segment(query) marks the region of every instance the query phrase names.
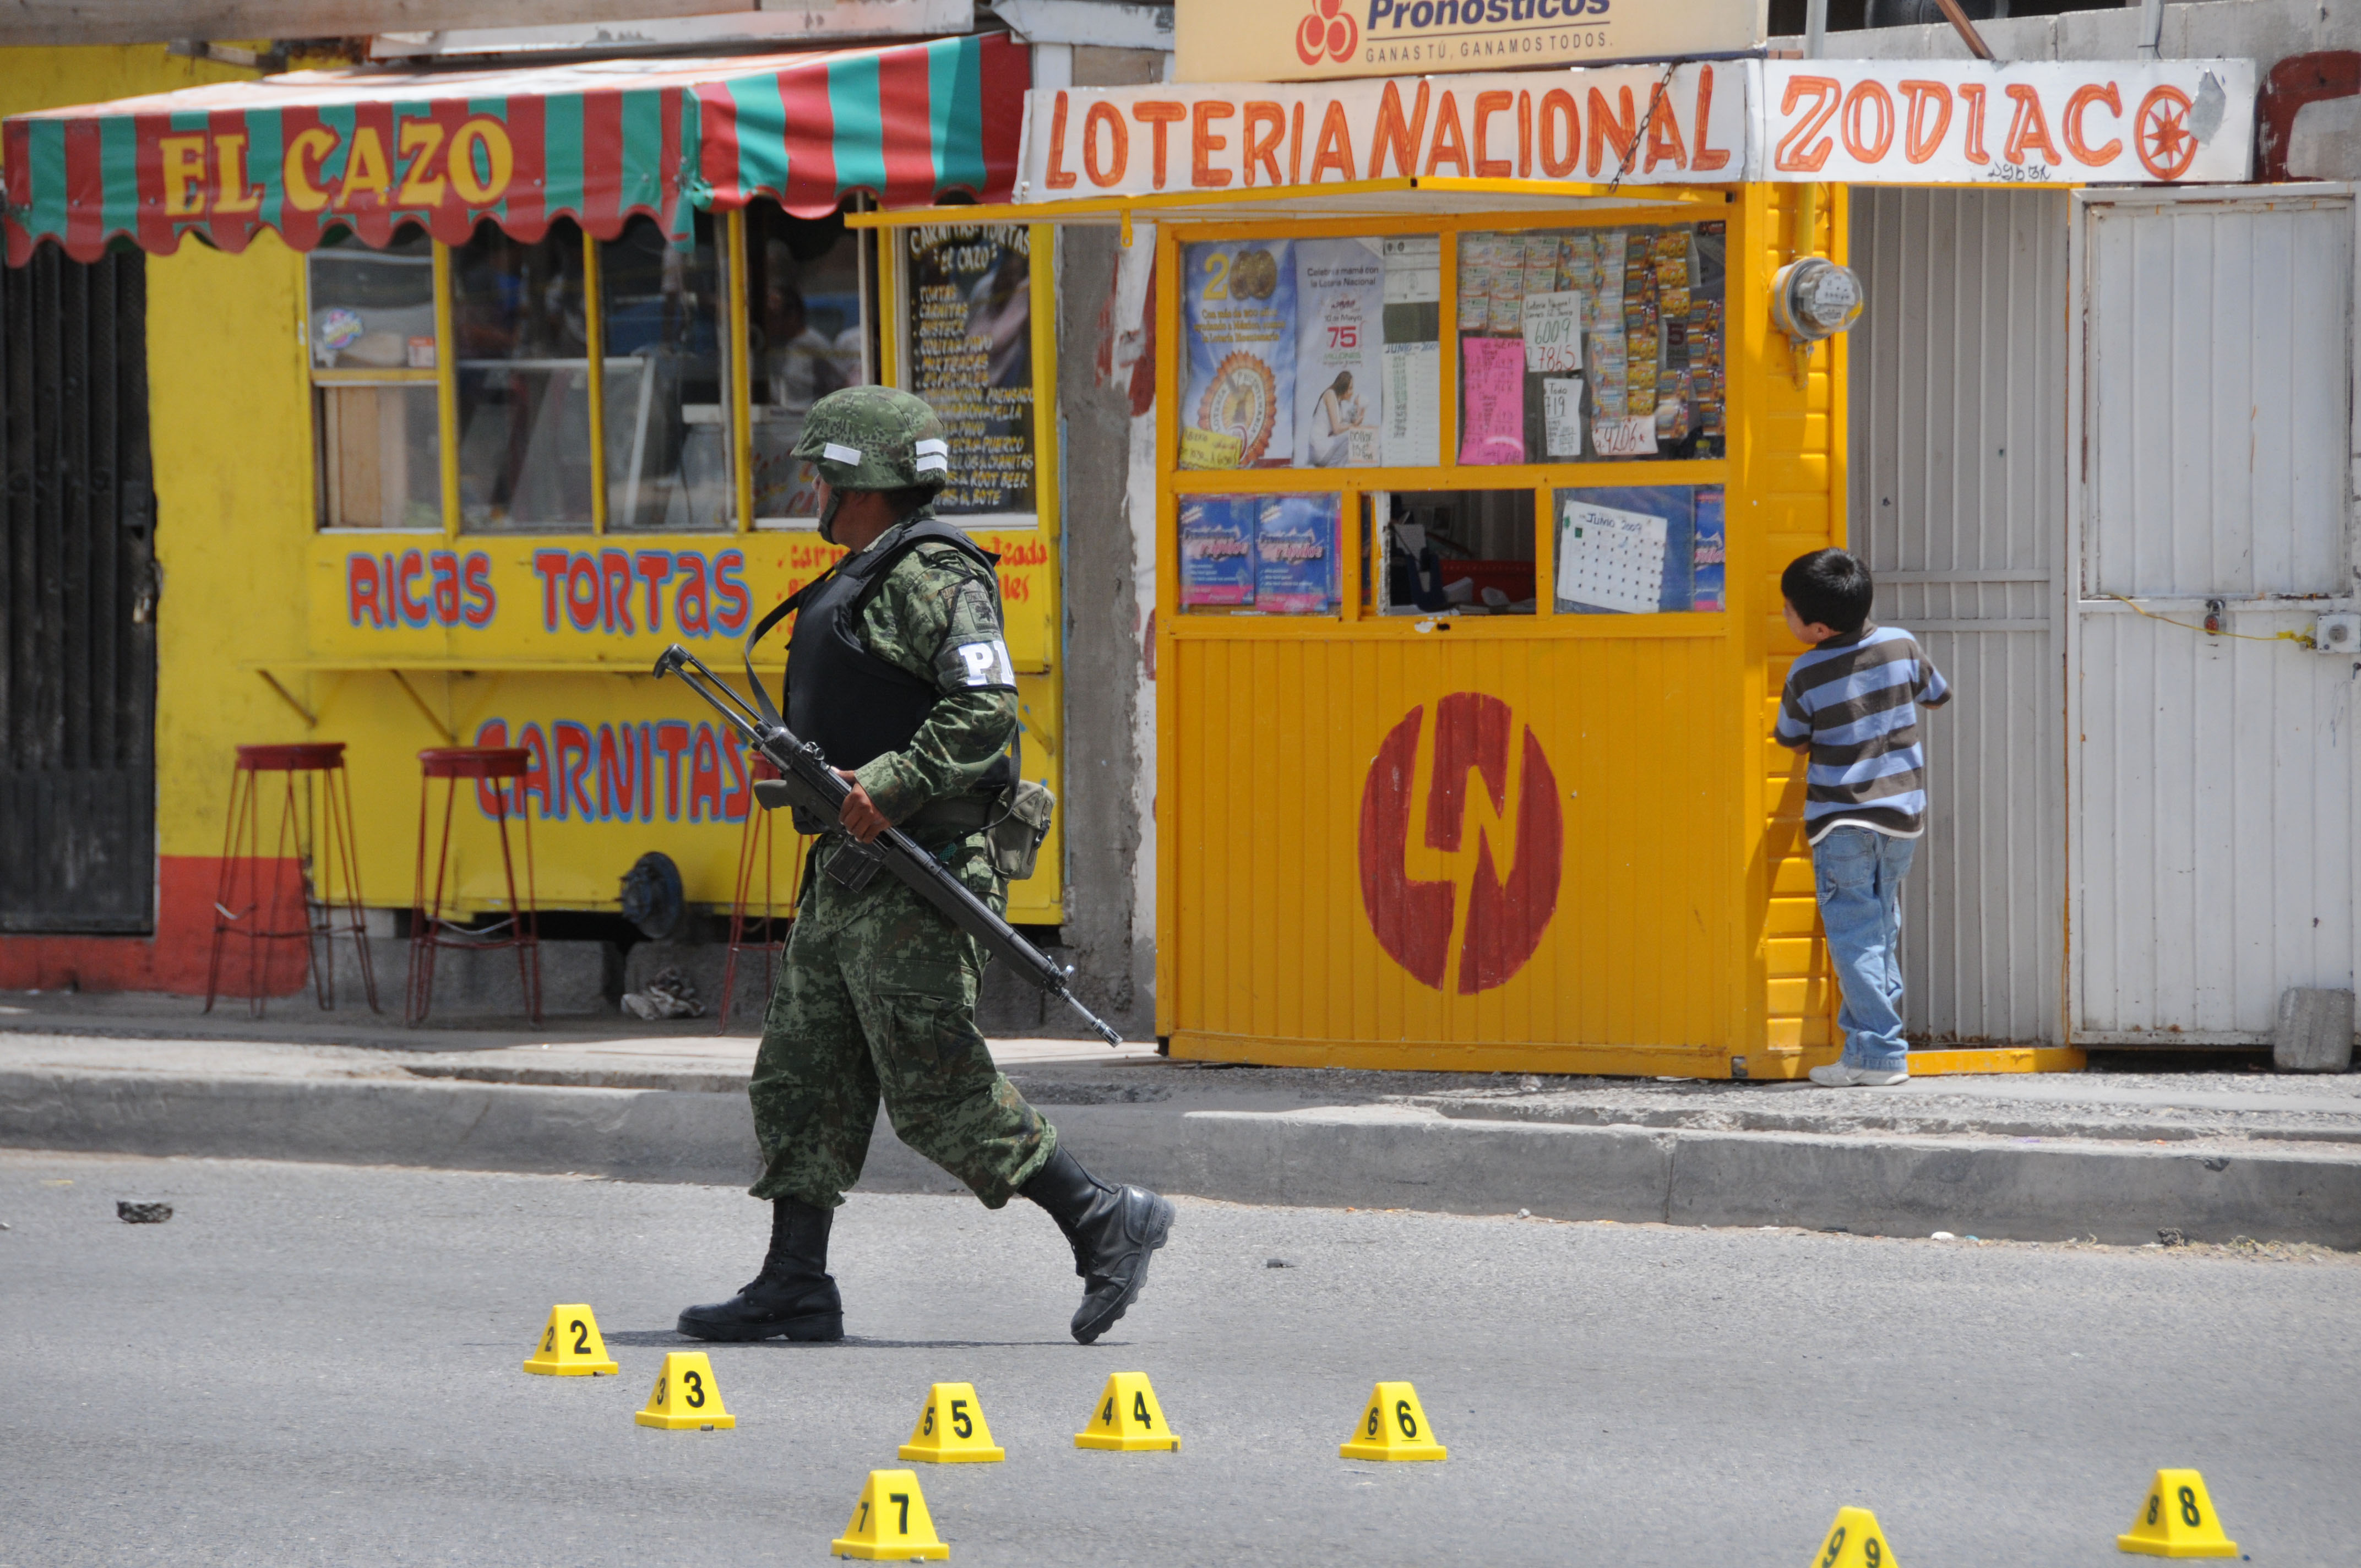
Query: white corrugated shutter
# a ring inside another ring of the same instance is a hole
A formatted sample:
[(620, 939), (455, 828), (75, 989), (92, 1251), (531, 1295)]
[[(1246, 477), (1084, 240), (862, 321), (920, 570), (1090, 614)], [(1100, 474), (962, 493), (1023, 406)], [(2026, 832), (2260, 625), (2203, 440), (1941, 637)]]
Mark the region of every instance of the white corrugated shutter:
[[(2351, 987), (2355, 970), (2353, 664), (2275, 638), (2354, 603), (2352, 341), (2356, 216), (2342, 189), (2081, 192), (2072, 287), (2081, 329), (2070, 532), (2076, 598), (2068, 652), (2071, 1030), (2077, 1043), (2221, 1044), (2268, 1041), (2280, 992), (2289, 986)], [(2209, 613), (2225, 636), (2202, 630)]]
[(1922, 725), (1929, 758), (1930, 819), (1904, 893), (1905, 1021), (1913, 1037), (1935, 1043), (2054, 1043), (2059, 1038), (2064, 887), (2059, 589), (2064, 531), (2069, 199), (2060, 192), (1864, 188), (1854, 192), (1851, 259), (1866, 283), (1867, 311), (1850, 335), (1849, 537), (1878, 577), (1877, 618), (1912, 630), (1959, 695)]

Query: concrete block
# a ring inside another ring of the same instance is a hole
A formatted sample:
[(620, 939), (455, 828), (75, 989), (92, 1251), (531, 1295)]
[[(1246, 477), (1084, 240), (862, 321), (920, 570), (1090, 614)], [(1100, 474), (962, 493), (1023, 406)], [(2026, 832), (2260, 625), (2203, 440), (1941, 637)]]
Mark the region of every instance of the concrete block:
[[(516, 953), (511, 949), (477, 950), (445, 948), (435, 954), (434, 992), (430, 1016), (523, 1017), (526, 1008)], [(596, 941), (543, 941), (539, 947), (544, 1014), (577, 1015), (609, 1012), (609, 970), (614, 960), (614, 945)], [(402, 1008), (412, 948), (408, 940), (372, 938), (369, 948), (381, 1005), (397, 1015)], [(340, 964), (340, 987), (345, 971)]]
[(2136, 57), (2140, 11), (2136, 7), (2067, 12), (2048, 19), (2055, 43), (2049, 58), (2064, 60), (2130, 60)]
[(2356, 1000), (2353, 991), (2291, 988), (2282, 993), (2274, 1038), (2274, 1066), (2282, 1072), (2345, 1072), (2352, 1069)]

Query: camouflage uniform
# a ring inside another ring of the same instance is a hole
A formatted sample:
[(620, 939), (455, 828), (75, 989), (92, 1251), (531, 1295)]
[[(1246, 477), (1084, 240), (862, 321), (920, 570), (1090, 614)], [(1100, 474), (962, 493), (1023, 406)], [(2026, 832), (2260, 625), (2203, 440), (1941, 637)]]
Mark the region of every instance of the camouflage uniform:
[[(764, 1169), (751, 1192), (772, 1202), (772, 1236), (761, 1272), (729, 1300), (686, 1308), (677, 1331), (700, 1340), (833, 1342), (843, 1337), (842, 1299), (826, 1260), (834, 1212), (862, 1169), (881, 1094), (902, 1140), (961, 1179), (993, 1209), (1020, 1194), (1048, 1213), (1069, 1241), (1085, 1291), (1070, 1326), (1076, 1341), (1091, 1344), (1140, 1297), (1153, 1254), (1169, 1241), (1175, 1207), (1154, 1192), (1094, 1178), (996, 1069), (972, 1017), (985, 959), (978, 943), (883, 870), (856, 892), (829, 874), (855, 847), (831, 826), (813, 851), (750, 1089)], [(819, 529), (832, 542), (846, 494), (883, 496), (899, 522), (765, 619), (754, 637), (794, 609), (786, 712), (801, 740), (847, 762), (875, 810), (937, 857), (996, 911), (1006, 895), (978, 824), (1011, 775), (1000, 761), (1017, 729), (1015, 689), (990, 563), (921, 506), (948, 480), (950, 450), (939, 415), (911, 393), (873, 387), (839, 390), (813, 404), (795, 449), (828, 484)], [(766, 806), (793, 792), (778, 780), (755, 785)], [(882, 514), (865, 500), (856, 514), (864, 538)], [(812, 826), (834, 820), (807, 800), (796, 809)]]
[[(987, 1206), (998, 1209), (1053, 1155), (1056, 1133), (994, 1067), (973, 1016), (986, 956), (978, 943), (893, 876), (881, 873), (856, 893), (823, 873), (847, 839), (830, 831), (814, 846), (750, 1087), (756, 1133), (765, 1164), (751, 1195), (833, 1208), (860, 1177), (882, 1095), (901, 1140), (966, 1182)], [(880, 756), (855, 771), (880, 812), (898, 823), (928, 801), (965, 794), (1005, 750), (1018, 724), (1014, 692), (970, 689), (958, 649), (1003, 638), (995, 587), (972, 561), (949, 545), (923, 544), (896, 563), (862, 614), (859, 634), (868, 652), (936, 685), (940, 697), (906, 750)], [(950, 828), (911, 833), (998, 912), (1006, 894), (981, 834)], [(871, 547), (891, 549), (900, 527)]]

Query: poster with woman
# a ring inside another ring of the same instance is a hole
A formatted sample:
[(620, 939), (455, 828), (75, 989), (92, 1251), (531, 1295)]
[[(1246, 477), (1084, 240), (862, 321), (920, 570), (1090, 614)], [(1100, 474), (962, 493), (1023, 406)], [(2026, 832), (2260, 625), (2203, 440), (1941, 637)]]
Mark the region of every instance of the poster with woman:
[(1186, 248), (1184, 298), (1188, 361), (1187, 387), (1180, 411), (1180, 463), (1183, 467), (1212, 468), (1291, 465), (1295, 458), (1296, 352), (1296, 276), (1292, 241), (1254, 241), (1193, 244)]
[(1327, 467), (1377, 466), (1384, 423), (1384, 326), (1385, 258), (1378, 240), (1346, 238), (1294, 241), (1297, 315), (1295, 423), (1299, 465)]

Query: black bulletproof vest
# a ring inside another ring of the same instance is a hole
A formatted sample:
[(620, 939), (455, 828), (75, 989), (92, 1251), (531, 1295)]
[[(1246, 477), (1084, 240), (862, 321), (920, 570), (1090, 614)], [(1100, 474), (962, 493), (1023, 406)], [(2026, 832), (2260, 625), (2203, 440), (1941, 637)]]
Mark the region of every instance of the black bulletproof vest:
[[(858, 638), (862, 613), (895, 564), (923, 543), (949, 543), (974, 562), (996, 587), (996, 556), (985, 552), (961, 532), (931, 518), (906, 525), (899, 538), (847, 559), (774, 611), (771, 620), (793, 608), (798, 616), (790, 644), (785, 693), (787, 721), (798, 738), (817, 744), (830, 766), (851, 771), (881, 755), (906, 749), (939, 698), (935, 685), (869, 652)], [(1015, 763), (1005, 754), (978, 788), (1003, 789), (1015, 776)]]

